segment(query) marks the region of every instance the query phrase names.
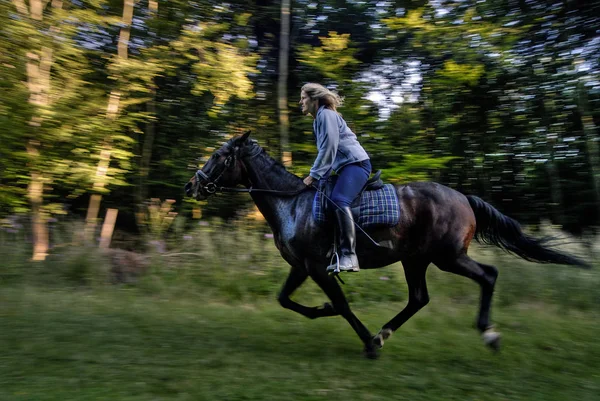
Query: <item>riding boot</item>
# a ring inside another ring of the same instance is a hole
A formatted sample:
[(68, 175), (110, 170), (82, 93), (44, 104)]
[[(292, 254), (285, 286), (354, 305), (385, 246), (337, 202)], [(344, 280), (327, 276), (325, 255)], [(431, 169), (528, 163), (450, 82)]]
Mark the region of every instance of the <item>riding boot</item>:
[[(356, 241), (356, 234), (354, 222), (352, 215), (351, 208), (346, 206), (339, 209), (335, 210), (337, 225), (339, 236), (339, 267), (340, 271), (353, 272), (357, 272), (360, 270), (357, 256), (355, 251)], [(336, 264), (333, 264), (327, 267), (327, 271), (331, 272), (336, 270)]]

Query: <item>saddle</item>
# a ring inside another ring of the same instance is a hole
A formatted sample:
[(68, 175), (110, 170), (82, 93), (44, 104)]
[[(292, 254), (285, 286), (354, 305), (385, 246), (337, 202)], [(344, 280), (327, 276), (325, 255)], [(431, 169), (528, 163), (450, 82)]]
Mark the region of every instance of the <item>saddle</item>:
[[(390, 184), (384, 184), (380, 177), (382, 172), (379, 169), (367, 182), (361, 191), (353, 201), (351, 205), (351, 208), (354, 219), (361, 227), (365, 228), (373, 226), (392, 226), (396, 225), (400, 217), (400, 213), (398, 197), (394, 186)], [(333, 175), (319, 183), (319, 190), (315, 196), (313, 204), (313, 217), (316, 222), (321, 225), (326, 225), (335, 207), (327, 198), (331, 199), (331, 195), (338, 176)]]
[[(366, 191), (374, 191), (383, 188), (384, 184), (380, 177), (381, 175), (381, 170), (377, 170), (375, 174), (370, 178), (368, 180), (351, 204), (352, 214), (357, 217), (359, 211), (362, 195)], [(332, 193), (339, 176), (333, 175), (320, 182), (320, 189), (327, 197), (331, 199)], [(323, 204), (323, 213), (328, 217), (336, 207), (326, 200)]]

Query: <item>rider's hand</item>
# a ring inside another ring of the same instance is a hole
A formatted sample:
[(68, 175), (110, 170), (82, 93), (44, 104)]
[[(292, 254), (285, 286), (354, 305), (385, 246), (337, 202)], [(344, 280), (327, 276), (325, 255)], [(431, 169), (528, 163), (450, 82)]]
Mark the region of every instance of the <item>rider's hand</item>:
[(315, 179), (311, 176), (307, 176), (303, 181), (306, 186), (310, 186), (314, 183)]

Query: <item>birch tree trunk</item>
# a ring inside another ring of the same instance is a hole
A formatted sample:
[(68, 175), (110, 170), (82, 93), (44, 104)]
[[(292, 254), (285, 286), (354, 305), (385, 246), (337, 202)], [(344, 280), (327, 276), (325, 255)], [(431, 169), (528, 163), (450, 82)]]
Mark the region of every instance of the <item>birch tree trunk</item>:
[[(43, 204), (44, 178), (34, 167), (30, 175), (30, 182), (28, 186), (28, 196), (31, 207), (32, 217), (32, 232), (33, 248), (32, 261), (44, 261), (48, 253), (49, 245), (49, 239), (47, 222), (48, 218), (47, 214), (42, 210)], [(39, 152), (38, 150), (39, 144), (32, 141), (26, 149), (31, 160), (39, 157)]]
[(279, 54), (278, 96), (279, 121), (280, 129), (280, 144), (281, 160), (284, 166), (292, 166), (292, 155), (289, 146), (289, 118), (287, 89), (289, 48), (290, 20), (290, 0), (282, 0), (281, 9), (280, 43)]
[[(95, 193), (91, 195), (86, 220), (86, 239), (91, 240), (95, 231), (99, 211), (102, 198), (101, 191), (106, 186), (107, 174), (113, 149), (111, 138), (107, 137), (104, 141), (101, 152), (94, 179), (93, 188)], [(134, 7), (134, 0), (124, 0), (122, 22), (117, 49), (118, 49), (117, 56), (118, 61), (123, 61), (128, 59), (128, 51)], [(109, 122), (113, 122), (117, 119), (120, 109), (121, 92), (115, 89), (110, 94), (107, 107), (106, 117)]]
[[(30, 177), (27, 193), (31, 208), (32, 216), (33, 261), (41, 261), (46, 258), (49, 247), (49, 239), (47, 222), (48, 218), (47, 213), (43, 210), (44, 186), (50, 179), (44, 175), (44, 169), (40, 162), (41, 158), (40, 152), (41, 144), (35, 133), (42, 125), (45, 112), (51, 104), (50, 92), (51, 86), (51, 71), (53, 60), (53, 48), (45, 44), (38, 52), (32, 51), (28, 52), (26, 69), (27, 77), (27, 85), (29, 92), (29, 102), (33, 107), (35, 111), (29, 123), (34, 134), (26, 146), (26, 151), (29, 159)], [(40, 0), (29, 0), (29, 9), (23, 0), (12, 0), (19, 14), (36, 22), (43, 21), (43, 9), (47, 3)], [(61, 0), (53, 0), (51, 4), (54, 9), (61, 9), (63, 4)], [(53, 25), (49, 30), (51, 34), (57, 33), (59, 28)]]

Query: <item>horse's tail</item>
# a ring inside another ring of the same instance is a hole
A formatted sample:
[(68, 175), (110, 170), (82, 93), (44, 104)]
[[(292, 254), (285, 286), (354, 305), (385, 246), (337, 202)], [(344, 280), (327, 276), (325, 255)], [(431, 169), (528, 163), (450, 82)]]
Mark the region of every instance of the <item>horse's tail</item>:
[(547, 240), (533, 238), (523, 233), (520, 225), (516, 220), (504, 215), (488, 203), (475, 196), (467, 196), (468, 201), (475, 214), (476, 220), (476, 227), (475, 238), (478, 242), (497, 246), (524, 259), (532, 262), (561, 264), (579, 266), (589, 268), (590, 266), (577, 258), (545, 247), (544, 244)]

